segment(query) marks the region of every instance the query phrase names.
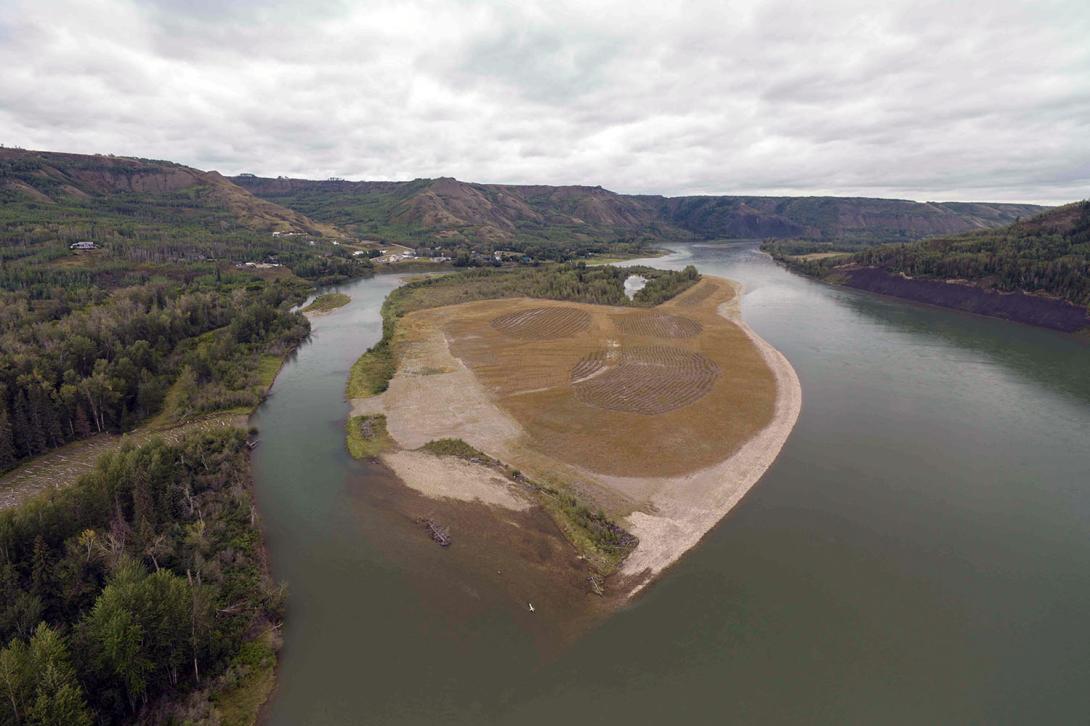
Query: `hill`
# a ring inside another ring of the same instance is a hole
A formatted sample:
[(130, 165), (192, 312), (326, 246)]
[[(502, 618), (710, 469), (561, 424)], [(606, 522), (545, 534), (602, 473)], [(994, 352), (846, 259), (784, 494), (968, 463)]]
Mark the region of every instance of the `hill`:
[(449, 178), (394, 182), (315, 181), (283, 178), (270, 179), (244, 175), (232, 179), (253, 194), (362, 235), (411, 244), (446, 244), (488, 249), (508, 247), (531, 253), (549, 248), (598, 251), (604, 245), (647, 243), (670, 239), (765, 238), (843, 239), (872, 242), (919, 239), (928, 236), (996, 227), (1046, 209), (1035, 205), (968, 203), (921, 203), (904, 200), (826, 197), (758, 197), (732, 196), (676, 197), (620, 195), (596, 186), (524, 186), (468, 183)]
[(791, 244), (768, 244), (764, 249), (796, 270), (844, 285), (928, 303), (1070, 331), (1090, 326), (1090, 202), (1084, 201), (1057, 208), (999, 229), (936, 237), (909, 244), (877, 246), (851, 254), (796, 254), (802, 250)]
[[(96, 284), (112, 287), (122, 272), (129, 273), (142, 264), (167, 266), (157, 272), (172, 274), (179, 268), (208, 259), (241, 263), (279, 261), (302, 276), (315, 279), (354, 274), (349, 252), (336, 249), (331, 240), (347, 236), (331, 224), (315, 221), (301, 213), (256, 197), (216, 172), (205, 172), (167, 161), (5, 149), (0, 152), (0, 289), (15, 289), (26, 283), (26, 272), (35, 279), (69, 277), (75, 272), (96, 277)], [(75, 242), (92, 242), (99, 252), (75, 258), (68, 248)], [(330, 240), (319, 246), (309, 244), (311, 239)]]
[(96, 213), (134, 211), (134, 205), (144, 212), (149, 208), (173, 209), (193, 220), (215, 220), (221, 227), (236, 226), (255, 231), (297, 232), (315, 235), (342, 236), (334, 227), (308, 219), (305, 215), (253, 196), (216, 172), (205, 172), (168, 161), (6, 149), (0, 149), (0, 193), (6, 203), (43, 205), (53, 212), (65, 212), (72, 208), (83, 208), (88, 218)]

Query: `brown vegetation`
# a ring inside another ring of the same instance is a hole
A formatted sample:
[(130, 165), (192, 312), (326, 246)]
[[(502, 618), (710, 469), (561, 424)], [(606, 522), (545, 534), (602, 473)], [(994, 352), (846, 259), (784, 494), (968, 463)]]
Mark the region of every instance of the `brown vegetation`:
[(538, 307), (498, 316), (490, 321), (492, 327), (503, 334), (516, 338), (528, 340), (548, 340), (570, 337), (585, 330), (590, 326), (591, 318), (589, 314), (576, 308), (560, 307)]
[(648, 415), (658, 415), (686, 406), (700, 399), (709, 392), (720, 374), (720, 366), (702, 354), (666, 346), (642, 346), (625, 349), (615, 354), (611, 351), (602, 351), (586, 357), (572, 369), (572, 383), (576, 398), (588, 405), (608, 410), (633, 412)]
[(614, 323), (621, 332), (632, 335), (640, 335), (649, 337), (672, 338), (686, 338), (698, 335), (703, 329), (700, 323), (689, 318), (656, 312), (654, 313), (642, 313), (617, 316), (613, 318)]
[[(734, 296), (731, 287), (720, 281), (706, 280), (675, 300), (649, 312), (629, 313), (612, 307), (564, 304), (551, 305), (523, 299), (476, 303), (413, 315), (419, 325), (438, 327), (449, 342), (451, 352), (471, 370), (497, 404), (526, 430), (528, 446), (548, 456), (595, 472), (623, 476), (675, 475), (720, 461), (768, 422), (775, 390), (767, 367), (745, 333), (717, 313), (717, 306)], [(517, 338), (497, 332), (494, 321), (529, 316), (538, 320), (548, 308), (558, 316), (581, 312), (590, 319), (583, 332), (569, 337), (547, 339)], [(686, 318), (668, 313), (691, 295), (703, 297), (701, 304), (688, 306)], [(678, 331), (701, 330), (701, 334), (677, 338)]]

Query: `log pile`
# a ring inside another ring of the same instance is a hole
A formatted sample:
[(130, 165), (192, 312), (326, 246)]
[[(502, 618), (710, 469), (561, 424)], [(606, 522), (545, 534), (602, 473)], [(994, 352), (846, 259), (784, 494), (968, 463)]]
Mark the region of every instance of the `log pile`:
[(452, 540), (449, 534), (448, 528), (429, 518), (423, 520), (424, 526), (432, 540), (443, 547), (447, 547), (451, 544)]

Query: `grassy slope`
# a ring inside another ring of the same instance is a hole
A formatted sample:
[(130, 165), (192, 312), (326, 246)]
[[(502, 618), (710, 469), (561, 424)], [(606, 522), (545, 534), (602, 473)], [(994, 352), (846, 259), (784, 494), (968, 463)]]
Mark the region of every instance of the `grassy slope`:
[(673, 198), (621, 195), (596, 187), (578, 186), (560, 187), (476, 184), (449, 179), (419, 179), (408, 183), (283, 180), (238, 177), (234, 181), (262, 197), (361, 234), (411, 244), (442, 242), (487, 250), (510, 245), (525, 250), (603, 244), (608, 248), (636, 241), (692, 238), (774, 238), (799, 237), (874, 242), (918, 239), (929, 235), (1000, 226), (1044, 210), (1036, 205), (974, 203), (919, 203), (905, 200), (827, 197), (765, 197), (713, 196)]

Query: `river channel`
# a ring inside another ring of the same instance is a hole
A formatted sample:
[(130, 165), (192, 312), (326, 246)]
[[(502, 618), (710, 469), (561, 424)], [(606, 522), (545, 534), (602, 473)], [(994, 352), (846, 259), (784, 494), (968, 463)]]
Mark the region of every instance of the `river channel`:
[(775, 464), (739, 505), (689, 553), (627, 607), (558, 644), (546, 613), (531, 614), (470, 557), (435, 547), (397, 507), (398, 485), (377, 466), (353, 461), (344, 450), (344, 384), (351, 362), (380, 336), (379, 307), (400, 279), (384, 275), (342, 286), (352, 303), (314, 321), (312, 339), (286, 364), (254, 422), (262, 433), (255, 455), (256, 488), (275, 576), (290, 586), (279, 686), (265, 714), (269, 724), (715, 724), (730, 723), (866, 724), (1083, 723), (1090, 712), (1090, 343), (1071, 336), (826, 286), (781, 270), (751, 243), (676, 245), (672, 255), (648, 263), (729, 277), (744, 283), (743, 317), (755, 331), (788, 356), (802, 381), (802, 417)]

